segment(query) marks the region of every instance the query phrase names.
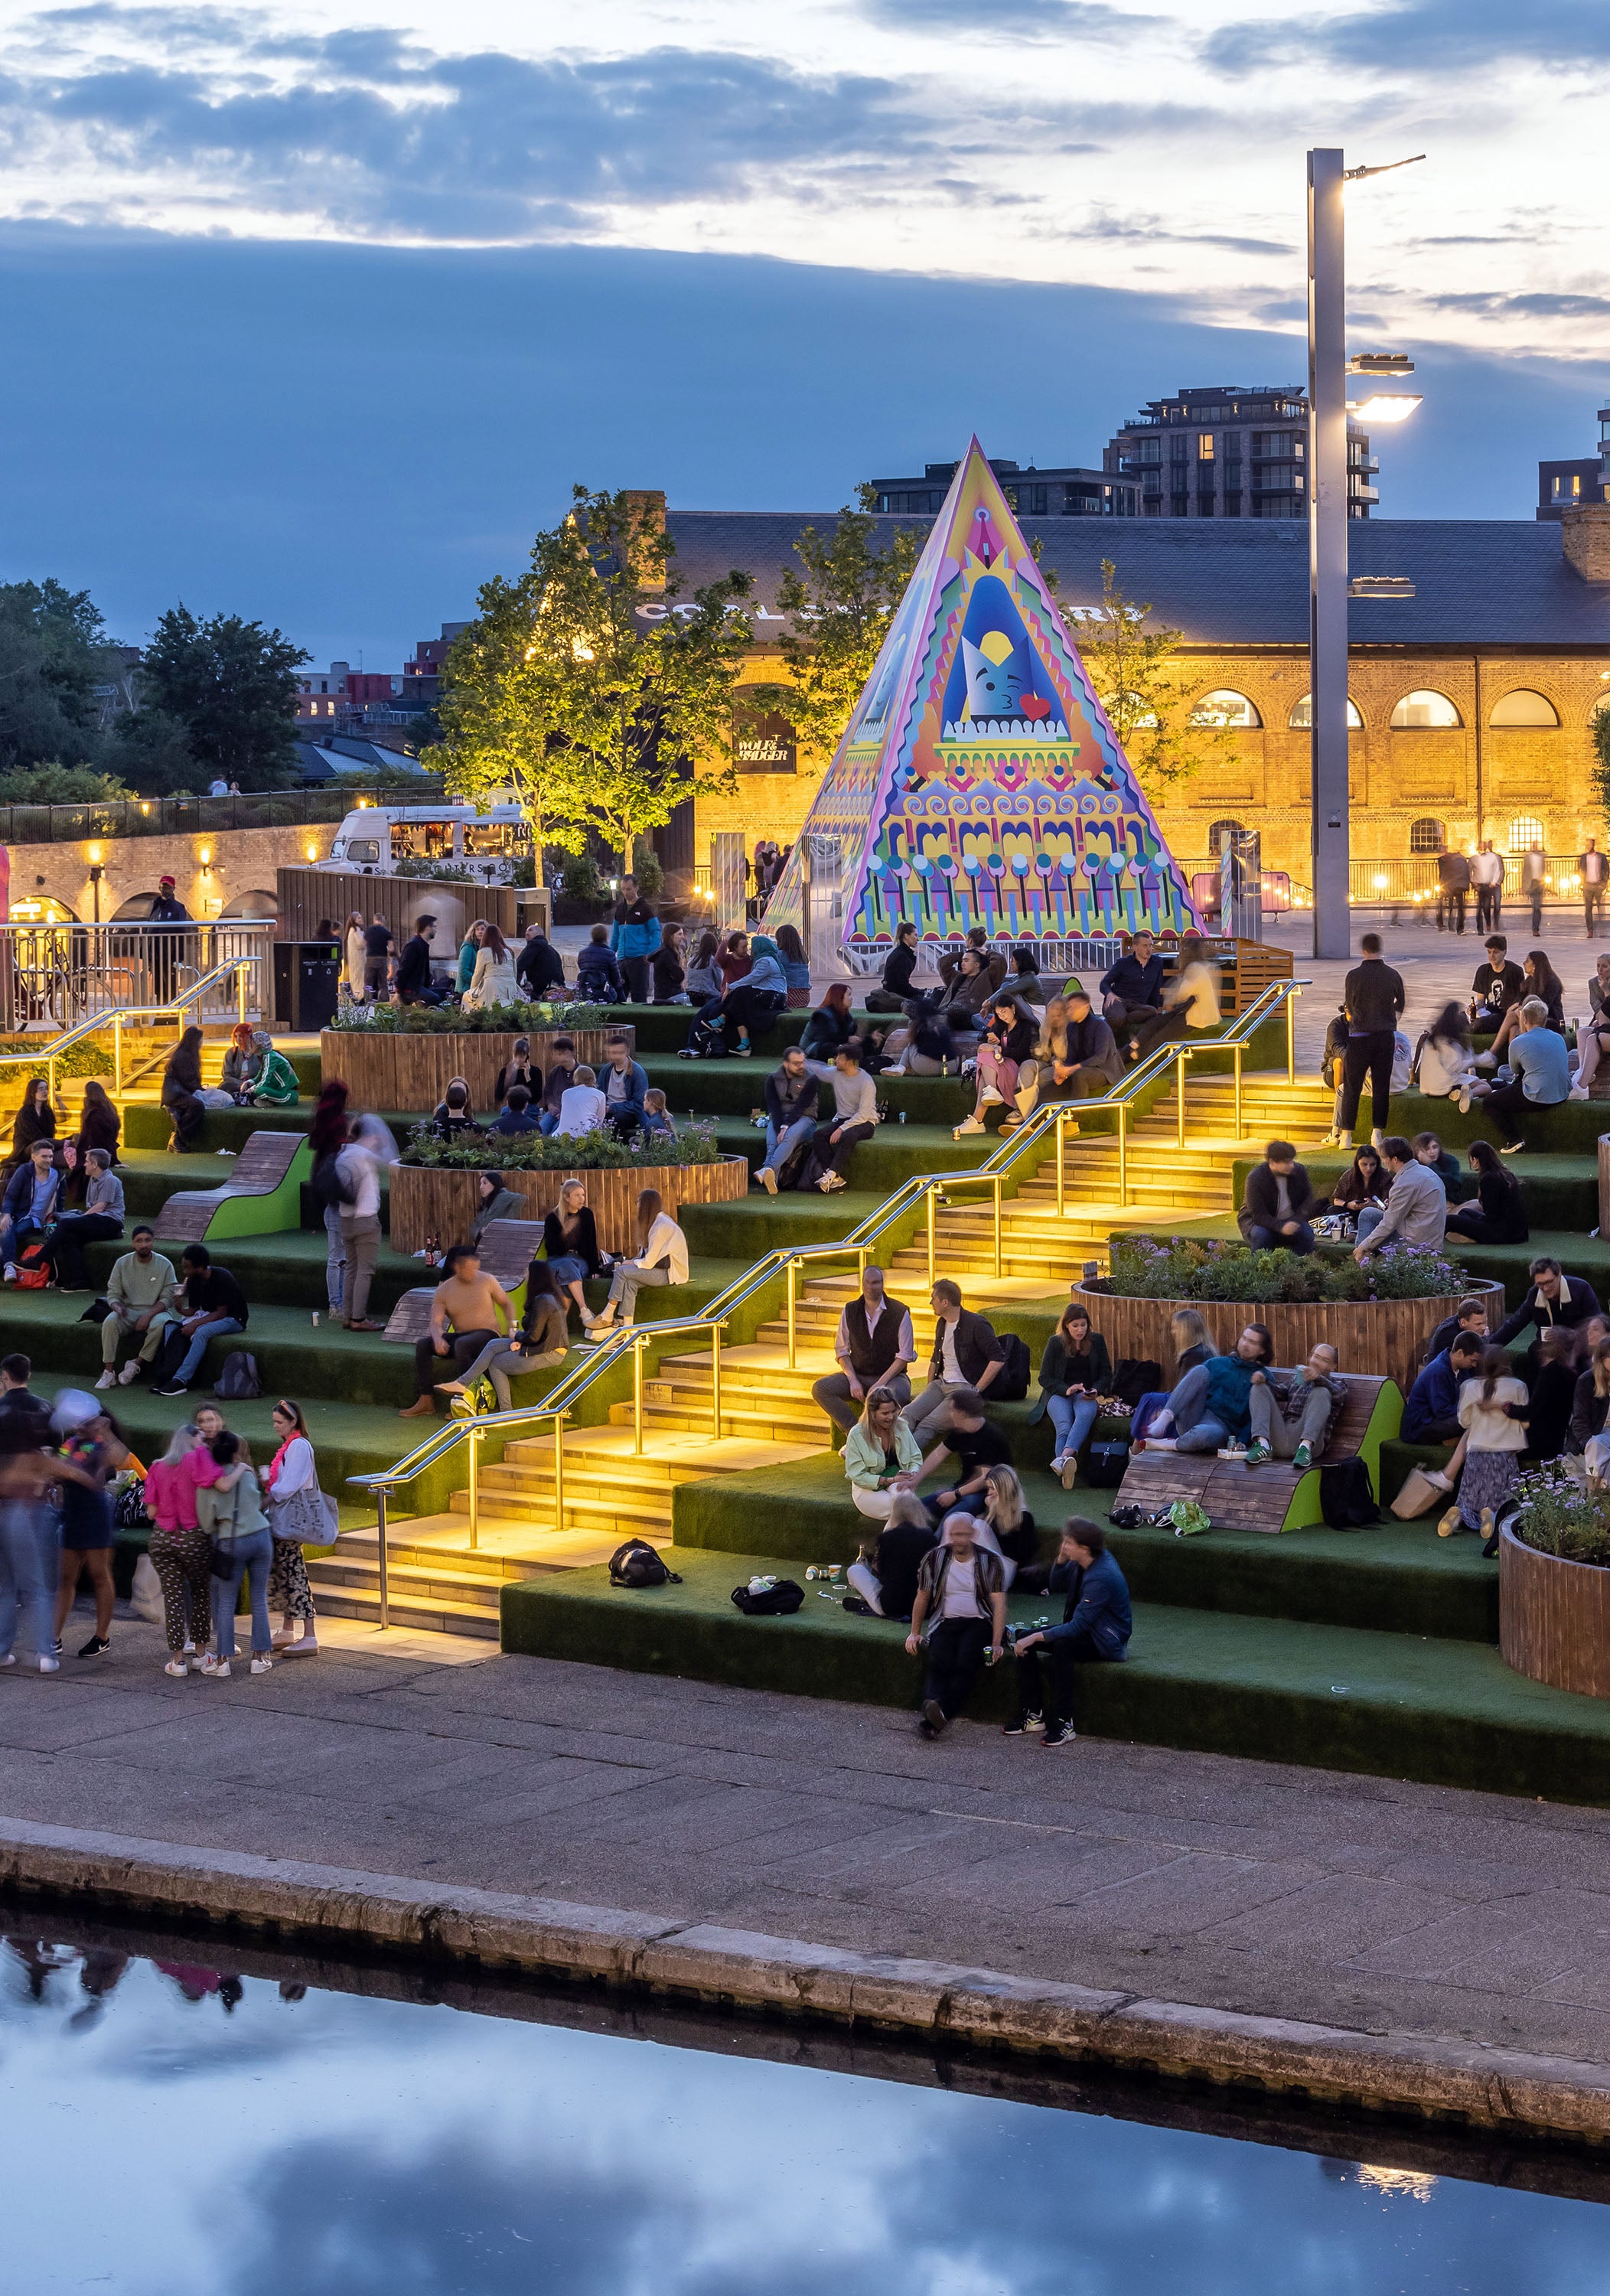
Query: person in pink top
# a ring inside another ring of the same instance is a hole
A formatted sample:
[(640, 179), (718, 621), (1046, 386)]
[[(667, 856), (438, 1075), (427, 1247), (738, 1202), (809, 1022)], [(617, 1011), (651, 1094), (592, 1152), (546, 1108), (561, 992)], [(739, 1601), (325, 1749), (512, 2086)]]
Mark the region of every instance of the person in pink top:
[(225, 1427), (222, 1414), (203, 1405), (193, 1420), (179, 1424), (166, 1452), (148, 1471), (144, 1488), (145, 1507), (153, 1525), (147, 1549), (161, 1586), (169, 1657), (164, 1670), (170, 1677), (188, 1675), (190, 1659), (210, 1637), (210, 1540), (198, 1527), (197, 1489), (217, 1481), (221, 1472), (209, 1455), (208, 1443)]

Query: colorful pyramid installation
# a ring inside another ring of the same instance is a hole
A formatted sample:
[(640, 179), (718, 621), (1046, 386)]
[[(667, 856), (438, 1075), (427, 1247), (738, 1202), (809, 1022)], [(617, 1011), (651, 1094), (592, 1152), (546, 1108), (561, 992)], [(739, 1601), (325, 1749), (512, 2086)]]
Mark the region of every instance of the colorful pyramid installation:
[[(978, 923), (997, 938), (1075, 938), (1141, 926), (1174, 931), (1198, 923), (1188, 890), (977, 439), (971, 439), (883, 647), (808, 815), (800, 840), (817, 832), (842, 840), (843, 947), (852, 962), (887, 948), (903, 921), (915, 922), (921, 939), (953, 940)], [(766, 908), (766, 927), (802, 922), (799, 845)]]

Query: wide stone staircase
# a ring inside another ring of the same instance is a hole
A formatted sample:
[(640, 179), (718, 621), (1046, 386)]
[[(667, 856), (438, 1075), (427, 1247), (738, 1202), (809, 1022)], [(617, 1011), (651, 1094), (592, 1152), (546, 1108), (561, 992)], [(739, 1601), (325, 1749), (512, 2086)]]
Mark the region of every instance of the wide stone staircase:
[[(455, 1492), (448, 1515), (393, 1527), (388, 1546), (392, 1622), (495, 1639), (503, 1582), (600, 1562), (627, 1536), (671, 1543), (674, 1494), (679, 1484), (810, 1458), (828, 1448), (832, 1429), (810, 1396), (813, 1382), (836, 1368), (831, 1347), (839, 1314), (859, 1282), (852, 1259), (838, 1270), (801, 1281), (796, 1310), (796, 1364), (789, 1365), (785, 1317), (779, 1312), (749, 1343), (721, 1346), (719, 1433), (713, 1419), (714, 1351), (699, 1341), (664, 1357), (643, 1379), (642, 1450), (638, 1450), (631, 1403), (613, 1404), (609, 1424), (565, 1431), (563, 1513), (558, 1508), (552, 1431), (510, 1441), (501, 1463), (480, 1468), (478, 1546), (468, 1548), (468, 1489)], [(1241, 1136), (1235, 1136), (1233, 1079), (1197, 1077), (1189, 1086), (1186, 1148), (1178, 1147), (1178, 1112), (1171, 1096), (1131, 1128), (1126, 1192), (1119, 1195), (1116, 1139), (1095, 1135), (1067, 1142), (1064, 1217), (1057, 1218), (1055, 1172), (1048, 1160), (1003, 1203), (1001, 1274), (993, 1274), (993, 1216), (987, 1194), (968, 1193), (937, 1215), (935, 1267), (961, 1283), (968, 1304), (986, 1314), (1007, 1306), (1059, 1309), (1087, 1259), (1103, 1261), (1115, 1227), (1169, 1227), (1234, 1210), (1233, 1166), (1279, 1136), (1310, 1144), (1329, 1126), (1331, 1095), (1320, 1085), (1250, 1074), (1243, 1080)], [(337, 1616), (378, 1616), (378, 1557), (373, 1529), (346, 1533), (331, 1556), (308, 1564), (321, 1609)], [(888, 1288), (911, 1308), (921, 1383), (934, 1341), (925, 1238), (888, 1256)]]

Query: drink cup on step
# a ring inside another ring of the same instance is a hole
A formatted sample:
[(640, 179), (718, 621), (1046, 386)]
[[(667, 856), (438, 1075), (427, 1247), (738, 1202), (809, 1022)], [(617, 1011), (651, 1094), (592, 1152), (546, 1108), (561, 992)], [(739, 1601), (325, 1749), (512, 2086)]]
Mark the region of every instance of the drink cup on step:
[(315, 1330), (319, 1328), (321, 1320), (319, 1310), (312, 1311), (311, 1319), (312, 1327)]

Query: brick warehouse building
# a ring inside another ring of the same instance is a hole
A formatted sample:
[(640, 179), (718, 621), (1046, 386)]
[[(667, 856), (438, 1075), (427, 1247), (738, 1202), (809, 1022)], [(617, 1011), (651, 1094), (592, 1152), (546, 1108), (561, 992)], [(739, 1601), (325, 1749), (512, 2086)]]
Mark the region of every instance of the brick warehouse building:
[[(1590, 775), (1593, 716), (1610, 695), (1610, 505), (1593, 505), (1555, 522), (1476, 521), (1355, 521), (1348, 532), (1353, 578), (1402, 584), (1398, 594), (1355, 596), (1351, 606), (1352, 785), (1355, 898), (1386, 873), (1395, 896), (1426, 880), (1425, 862), (1407, 873), (1384, 866), (1486, 834), (1501, 849), (1523, 850), (1538, 824), (1550, 857), (1574, 857), (1585, 834), (1606, 834)], [(1227, 820), (1263, 832), (1264, 865), (1308, 884), (1307, 534), (1305, 521), (1107, 521), (1028, 518), (1022, 523), (1059, 578), (1061, 602), (1075, 628), (1100, 606), (1102, 558), (1114, 560), (1120, 591), (1184, 634), (1177, 662), (1181, 692), (1193, 702), (1211, 695), (1236, 735), (1219, 758), (1156, 808), (1165, 834), (1181, 860), (1208, 856), (1214, 825)], [(832, 515), (668, 512), (682, 595), (737, 566), (754, 576), (758, 640), (745, 680), (773, 675), (776, 579), (804, 526), (830, 529)], [(776, 720), (740, 763), (741, 824), (748, 838), (793, 838), (817, 782), (797, 772), (786, 726)], [(666, 847), (673, 866), (707, 857), (713, 827), (735, 825), (731, 806), (703, 805)], [(928, 527), (928, 520), (889, 518), (879, 525)]]

